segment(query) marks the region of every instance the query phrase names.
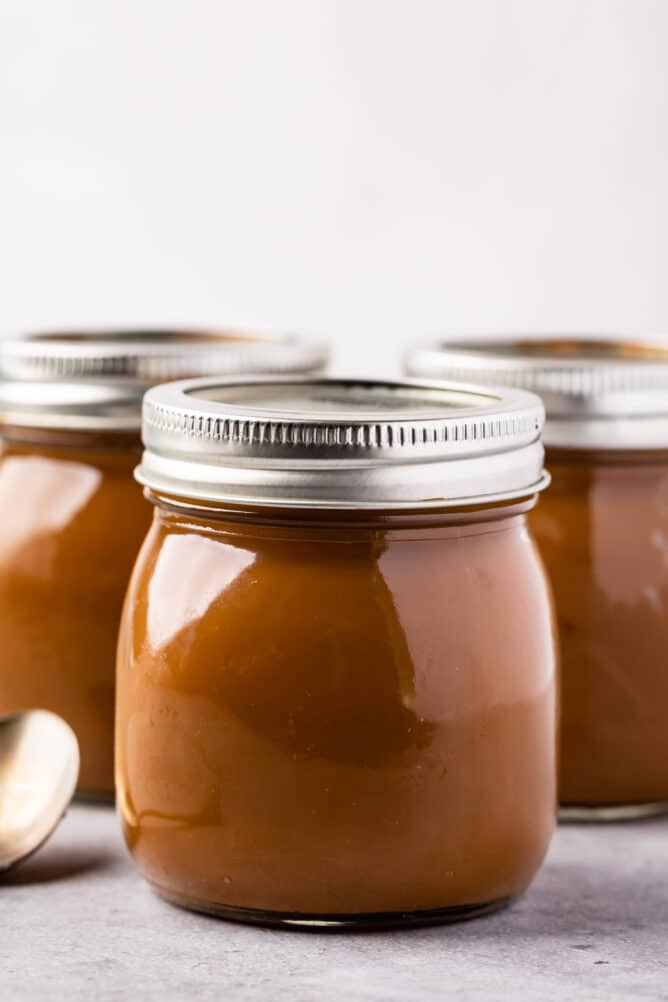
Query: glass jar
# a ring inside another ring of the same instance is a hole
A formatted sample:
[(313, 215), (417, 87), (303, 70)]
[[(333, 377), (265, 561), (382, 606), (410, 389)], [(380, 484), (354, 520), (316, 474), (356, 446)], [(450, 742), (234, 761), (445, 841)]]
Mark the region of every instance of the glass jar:
[(425, 385), (295, 381), (220, 384), (208, 382), (168, 384), (148, 393), (144, 407), (144, 458), (138, 475), (155, 507), (154, 520), (130, 581), (119, 640), (116, 757), (118, 803), (127, 842), (139, 869), (158, 893), (173, 903), (239, 920), (277, 925), (374, 927), (458, 920), (499, 907), (524, 890), (541, 864), (551, 836), (556, 809), (554, 637), (550, 596), (525, 517), (543, 486), (540, 403), (530, 393), (501, 394)]
[(456, 343), (419, 349), (409, 357), (409, 371), (451, 378), (454, 373), (499, 384), (528, 386), (543, 395), (548, 418), (544, 437), (552, 484), (530, 519), (554, 588), (561, 640), (562, 694), (560, 799), (564, 818), (601, 820), (640, 816), (668, 809), (668, 671), (665, 654), (668, 645), (668, 349), (656, 343), (634, 344), (615, 339), (590, 341), (556, 338), (533, 340), (517, 338)]
[(150, 511), (132, 475), (140, 457), (140, 397), (149, 384), (165, 376), (216, 371), (244, 371), (253, 364), (305, 371), (317, 368), (324, 355), (318, 346), (287, 340), (283, 356), (280, 342), (256, 342), (240, 335), (167, 333), (159, 334), (103, 334), (41, 335), (0, 344), (0, 412), (2, 443), (0, 450), (0, 643), (3, 654), (0, 670), (0, 715), (31, 706), (49, 709), (64, 717), (77, 733), (81, 754), (79, 792), (91, 797), (109, 799), (113, 794), (113, 742), (115, 655), (119, 618), (130, 572), (150, 522)]

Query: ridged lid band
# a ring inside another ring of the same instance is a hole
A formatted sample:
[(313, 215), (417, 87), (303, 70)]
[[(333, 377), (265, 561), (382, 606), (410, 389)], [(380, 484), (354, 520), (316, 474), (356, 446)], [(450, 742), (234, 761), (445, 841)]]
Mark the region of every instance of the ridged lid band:
[(148, 387), (165, 381), (189, 377), (217, 375), (223, 377), (257, 373), (304, 374), (320, 372), (328, 360), (328, 349), (324, 343), (292, 335), (254, 335), (231, 331), (88, 331), (79, 333), (36, 334), (0, 341), (0, 421), (24, 426), (126, 430), (140, 428), (141, 398)]
[(554, 335), (542, 338), (524, 337), (462, 338), (420, 345), (408, 350), (405, 356), (405, 369), (410, 375), (434, 379), (459, 379), (474, 380), (492, 386), (510, 386), (523, 388), (540, 395), (546, 407), (547, 421), (543, 439), (547, 445), (588, 449), (647, 449), (668, 448), (668, 342), (628, 340), (620, 337), (587, 339)]
[(276, 506), (389, 509), (418, 507), (437, 508), (481, 500), (496, 501), (533, 494), (545, 485), (540, 437), (544, 414), (540, 401), (533, 395), (514, 390), (495, 392), (467, 385), (444, 386), (423, 381), (383, 382), (336, 379), (300, 379), (285, 378), (271, 380), (189, 381), (167, 384), (152, 389), (145, 397), (143, 416), (144, 456), (137, 475), (140, 482), (158, 492), (193, 499)]

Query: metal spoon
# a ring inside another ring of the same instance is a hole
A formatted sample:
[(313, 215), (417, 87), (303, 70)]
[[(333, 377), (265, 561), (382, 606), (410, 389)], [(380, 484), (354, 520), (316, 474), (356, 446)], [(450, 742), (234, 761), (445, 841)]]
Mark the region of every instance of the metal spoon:
[(0, 718), (0, 875), (27, 857), (42, 845), (58, 825), (74, 794), (79, 772), (79, 749), (75, 734), (66, 722), (51, 712), (40, 710), (30, 710)]

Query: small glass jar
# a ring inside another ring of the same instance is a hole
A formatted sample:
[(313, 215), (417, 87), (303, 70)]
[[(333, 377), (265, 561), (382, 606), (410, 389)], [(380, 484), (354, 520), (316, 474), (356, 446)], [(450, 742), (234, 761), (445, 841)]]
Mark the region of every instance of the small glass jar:
[(0, 435), (0, 650), (0, 714), (37, 706), (61, 714), (75, 730), (81, 749), (80, 794), (107, 799), (113, 796), (113, 738), (115, 654), (120, 613), (129, 575), (152, 514), (132, 476), (141, 455), (140, 430), (141, 395), (150, 383), (178, 375), (275, 369), (300, 372), (317, 370), (324, 358), (323, 348), (294, 339), (256, 340), (236, 334), (157, 333), (38, 335), (0, 343)]
[(561, 639), (562, 693), (560, 800), (564, 819), (612, 820), (661, 812), (668, 808), (668, 478), (668, 347), (611, 339), (590, 341), (551, 337), (461, 341), (415, 349), (409, 356), (408, 371), (432, 376), (478, 378), (494, 384), (526, 386), (541, 394), (548, 412), (544, 440), (553, 483), (530, 519), (554, 588)]
[(128, 589), (118, 649), (116, 755), (118, 803), (127, 843), (141, 872), (158, 893), (173, 903), (241, 921), (288, 926), (377, 927), (457, 920), (500, 907), (526, 888), (546, 853), (556, 814), (555, 645), (550, 595), (525, 518), (544, 483), (541, 442), (542, 406), (533, 395), (414, 384), (282, 380), (219, 384), (211, 381), (168, 384), (148, 392), (144, 406), (144, 457), (138, 474), (156, 511)]

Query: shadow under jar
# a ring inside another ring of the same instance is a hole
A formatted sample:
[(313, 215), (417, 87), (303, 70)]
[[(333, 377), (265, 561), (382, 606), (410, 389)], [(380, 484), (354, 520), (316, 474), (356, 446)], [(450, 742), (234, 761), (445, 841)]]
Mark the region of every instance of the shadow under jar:
[(542, 395), (548, 415), (544, 438), (552, 483), (530, 521), (554, 588), (561, 642), (562, 690), (560, 799), (564, 819), (614, 820), (665, 812), (668, 808), (668, 389), (668, 349), (657, 344), (628, 343), (621, 339), (591, 340), (550, 337), (459, 341), (416, 349), (408, 358), (409, 371), (433, 376), (479, 378), (491, 383), (529, 387)]
[(555, 646), (550, 594), (525, 518), (545, 482), (539, 438), (543, 407), (532, 394), (408, 383), (285, 380), (220, 384), (200, 381), (170, 384), (149, 392), (144, 402), (144, 458), (138, 474), (156, 511), (129, 586), (119, 639), (116, 759), (118, 802), (126, 839), (137, 866), (158, 893), (177, 904), (241, 921), (300, 927), (383, 927), (457, 920), (501, 907), (526, 888), (543, 860), (553, 829), (556, 808), (555, 745)]
[(314, 371), (324, 360), (323, 348), (293, 339), (255, 339), (238, 334), (192, 333), (90, 333), (35, 335), (0, 344), (0, 415), (2, 443), (0, 454), (0, 715), (31, 707), (46, 708), (64, 717), (76, 732), (81, 752), (79, 794), (109, 800), (113, 795), (113, 734), (116, 642), (121, 609), (131, 570), (150, 522), (151, 509), (134, 480), (133, 471), (141, 456), (140, 428), (141, 398), (146, 387), (163, 379), (215, 371)]

